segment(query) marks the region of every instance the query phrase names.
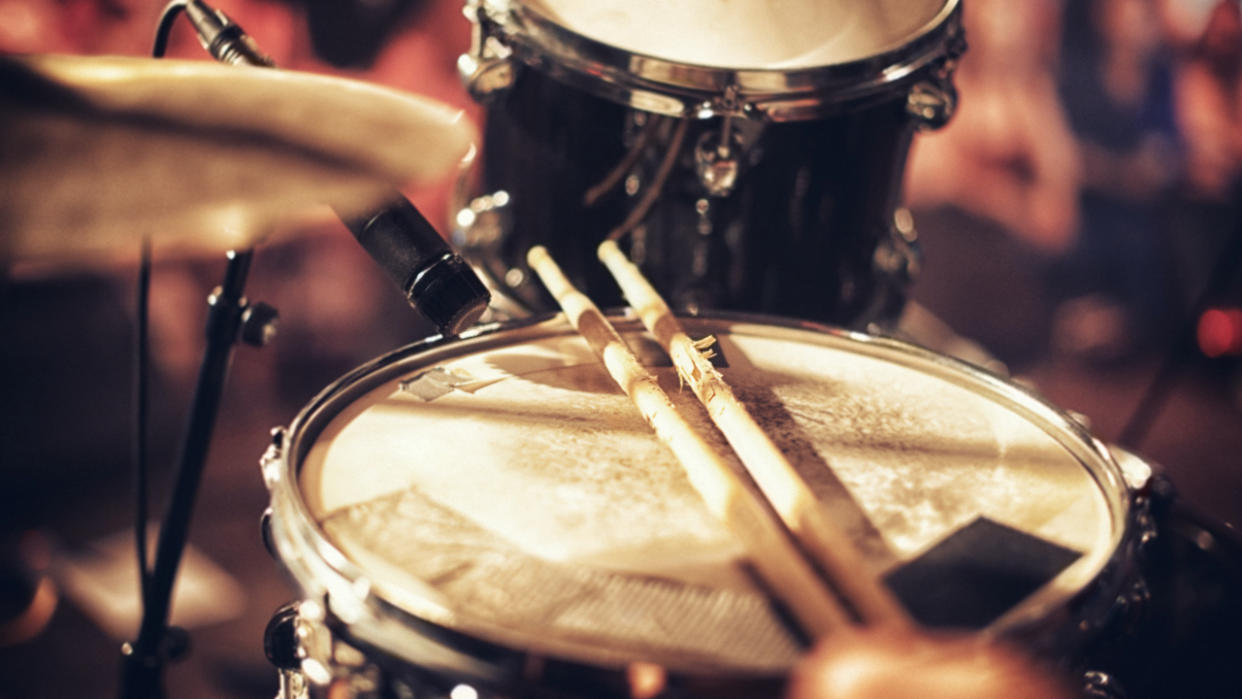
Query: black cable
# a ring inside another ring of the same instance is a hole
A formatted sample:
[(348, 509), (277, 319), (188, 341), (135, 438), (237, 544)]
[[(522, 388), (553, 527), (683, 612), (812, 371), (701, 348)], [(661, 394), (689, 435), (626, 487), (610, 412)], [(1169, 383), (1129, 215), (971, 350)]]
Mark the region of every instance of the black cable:
[[(1136, 450), (1150, 431), (1153, 423), (1165, 405), (1171, 392), (1183, 361), (1196, 351), (1195, 332), (1197, 321), (1214, 300), (1223, 294), (1230, 282), (1242, 266), (1242, 220), (1239, 220), (1218, 254), (1208, 279), (1195, 300), (1187, 317), (1185, 326), (1175, 337), (1174, 344), (1165, 357), (1155, 377), (1144, 392), (1120, 433), (1118, 444)], [(1242, 181), (1233, 186), (1234, 201), (1242, 200)]]
[(133, 447), (135, 514), (135, 534), (139, 568), (141, 599), (144, 607), (147, 603), (151, 577), (147, 546), (148, 497), (148, 476), (147, 453), (148, 419), (149, 347), (149, 295), (151, 264), (151, 246), (149, 237), (144, 236), (142, 241), (136, 295), (136, 321), (133, 389), (135, 405)]
[(173, 24), (178, 16), (185, 8), (188, 0), (172, 0), (163, 10), (158, 22), (151, 55), (155, 58), (162, 58), (165, 54), (169, 37)]
[[(133, 382), (134, 414), (133, 455), (135, 511), (135, 536), (140, 584), (140, 591), (143, 608), (147, 607), (151, 578), (147, 541), (148, 503), (148, 392), (150, 368), (149, 333), (149, 309), (151, 262), (151, 240), (144, 234), (141, 245), (136, 294), (136, 313)], [(153, 41), (152, 56), (159, 59), (165, 55), (171, 29), (178, 16), (185, 8), (186, 0), (173, 0), (162, 11)]]

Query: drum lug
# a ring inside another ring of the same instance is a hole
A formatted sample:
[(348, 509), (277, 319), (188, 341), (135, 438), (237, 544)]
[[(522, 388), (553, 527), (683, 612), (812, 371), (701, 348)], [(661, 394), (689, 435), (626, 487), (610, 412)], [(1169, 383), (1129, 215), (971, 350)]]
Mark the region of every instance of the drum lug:
[(966, 42), (961, 31), (955, 31), (947, 38), (944, 56), (934, 63), (927, 78), (914, 84), (907, 95), (906, 112), (916, 120), (916, 127), (921, 131), (937, 130), (945, 125), (955, 113), (958, 101), (958, 95), (953, 79), (958, 61), (966, 49)]
[(366, 657), (355, 648), (332, 636), (323, 619), (323, 605), (311, 599), (287, 604), (279, 608), (264, 630), (264, 651), (267, 658), (278, 671), (280, 683), (276, 699), (310, 699), (314, 697), (348, 697), (352, 699), (366, 699), (379, 696), (381, 683), (379, 670), (367, 661)]
[(273, 509), (269, 506), (262, 514), (260, 520), (260, 530), (261, 540), (265, 549), (273, 559), (279, 560), (279, 555), (273, 537), (271, 529), (272, 525)]
[(695, 147), (695, 165), (698, 178), (709, 196), (716, 197), (724, 197), (729, 195), (735, 187), (740, 166), (737, 156), (737, 147), (732, 144), (727, 145), (716, 132), (703, 133)]
[(285, 431), (284, 427), (276, 427), (271, 430), (271, 441), (259, 461), (260, 468), (266, 485), (270, 491), (280, 479), (280, 465), (283, 460), (283, 450)]
[(298, 611), (299, 604), (295, 602), (284, 605), (278, 609), (265, 628), (263, 642), (265, 655), (270, 663), (277, 669), (279, 677), (279, 687), (275, 699), (309, 699), (309, 683), (301, 668), (301, 664), (307, 653), (300, 640), (305, 633)]
[(503, 43), (492, 31), (493, 21), (489, 17), (482, 3), (475, 0), (468, 0), (463, 11), (472, 22), (472, 38), (470, 51), (460, 55), (457, 62), (459, 75), (471, 96), (480, 103), (485, 103), (492, 96), (511, 87), (516, 79), (517, 67), (512, 59), (512, 49)]
[(922, 255), (918, 243), (918, 235), (908, 210), (902, 208), (895, 211), (888, 238), (879, 243), (873, 253), (872, 260), (873, 267), (876, 271), (903, 286), (912, 281), (920, 272)]
[[(515, 65), (506, 58), (482, 58), (462, 53), (457, 63), (459, 73), (472, 98), (484, 104), (493, 95), (511, 87), (515, 80), (516, 74)], [(493, 38), (489, 38), (489, 42), (499, 46), (503, 46)]]
[(909, 115), (915, 118), (917, 128), (921, 131), (931, 131), (943, 127), (953, 115), (956, 109), (958, 98), (956, 89), (950, 79), (932, 79), (919, 82), (912, 86), (907, 96), (906, 108)]
[(749, 108), (741, 105), (735, 86), (730, 86), (721, 100), (713, 106), (704, 105), (700, 110), (700, 114), (722, 114), (719, 130), (707, 130), (698, 139), (694, 151), (696, 173), (708, 196), (720, 198), (729, 196), (735, 188), (744, 156), (753, 165), (759, 157), (759, 153), (751, 147), (756, 141), (762, 129), (762, 123), (746, 119), (740, 119), (734, 115), (745, 113)]

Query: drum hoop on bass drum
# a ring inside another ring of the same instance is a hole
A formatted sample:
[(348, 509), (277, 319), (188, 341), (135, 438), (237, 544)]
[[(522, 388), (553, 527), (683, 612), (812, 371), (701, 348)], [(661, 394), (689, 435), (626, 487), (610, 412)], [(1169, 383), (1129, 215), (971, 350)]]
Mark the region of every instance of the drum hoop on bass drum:
[[(463, 77), (477, 96), (498, 88), (489, 81), (495, 78), (497, 65), (515, 59), (570, 85), (634, 109), (672, 117), (702, 119), (725, 116), (760, 118), (775, 122), (813, 119), (839, 111), (841, 105), (882, 93), (939, 61), (941, 77), (946, 81), (966, 46), (960, 22), (960, 0), (946, 0), (936, 15), (908, 37), (877, 48), (874, 54), (855, 60), (813, 67), (774, 68), (752, 67), (730, 68), (685, 63), (634, 52), (598, 41), (567, 28), (528, 5), (517, 2), (469, 2), (465, 13), (474, 21), (476, 33), (472, 51), (459, 62)], [(506, 65), (511, 74), (501, 82), (511, 81), (514, 66)]]
[[(324, 667), (348, 665), (341, 657), (358, 658), (357, 652), (388, 668), (405, 666), (414, 675), (434, 674), (488, 687), (532, 682), (530, 672), (546, 680), (559, 674), (608, 684), (621, 679), (607, 661), (589, 660), (567, 648), (522, 646), (520, 631), (479, 633), (454, 627), (451, 610), (439, 607), (433, 595), (395, 594), (368, 574), (367, 565), (345, 554), (313, 518), (299, 478), (304, 460), (328, 423), (367, 393), (416, 369), (424, 370), (465, 355), (474, 355), (568, 333), (563, 318), (546, 316), (513, 324), (481, 326), (456, 341), (434, 339), (399, 349), (354, 370), (321, 392), (277, 438), (263, 461), (263, 473), (272, 497), (269, 531), (275, 555), (288, 570), (303, 592), (307, 653)], [(1114, 531), (1091, 576), (1074, 594), (1038, 592), (984, 631), (1026, 641), (1035, 651), (1063, 659), (1108, 621), (1118, 597), (1134, 574), (1134, 550), (1143, 509), (1133, 502), (1123, 474), (1110, 452), (1068, 415), (1029, 392), (983, 370), (905, 343), (807, 323), (736, 314), (686, 319), (692, 332), (727, 327), (731, 332), (762, 333), (765, 339), (822, 337), (822, 342), (857, 348), (866, 356), (889, 359), (934, 377), (952, 378), (1042, 429), (1056, 432), (1056, 439), (1078, 460), (1104, 494)], [(703, 679), (704, 673), (670, 664), (669, 671), (691, 683)], [(738, 680), (777, 682), (781, 679), (737, 672), (724, 672)], [(639, 331), (637, 320), (627, 319), (618, 324), (623, 332)]]

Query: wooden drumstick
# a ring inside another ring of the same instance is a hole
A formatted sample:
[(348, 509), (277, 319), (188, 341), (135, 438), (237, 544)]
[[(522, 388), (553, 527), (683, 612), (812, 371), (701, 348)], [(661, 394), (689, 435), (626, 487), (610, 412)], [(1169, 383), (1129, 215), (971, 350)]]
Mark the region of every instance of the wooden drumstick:
[(643, 275), (613, 241), (605, 241), (598, 247), (598, 255), (616, 279), (629, 303), (635, 308), (644, 324), (670, 356), (682, 380), (690, 386), (784, 523), (824, 571), (829, 580), (852, 605), (864, 623), (906, 627), (912, 625), (909, 616), (889, 590), (879, 582), (850, 540), (828, 517), (819, 501), (781, 450), (756, 422), (719, 373), (686, 333), (666, 303)]
[(586, 296), (573, 287), (542, 245), (529, 250), (527, 260), (595, 354), (599, 357), (613, 379), (631, 399), (661, 441), (671, 449), (710, 511), (741, 540), (753, 565), (769, 589), (784, 603), (805, 631), (814, 641), (850, 623), (848, 615), (792, 544), (780, 526), (749, 491), (722, 456), (698, 434), (673, 405), (656, 380), (643, 366), (597, 307)]

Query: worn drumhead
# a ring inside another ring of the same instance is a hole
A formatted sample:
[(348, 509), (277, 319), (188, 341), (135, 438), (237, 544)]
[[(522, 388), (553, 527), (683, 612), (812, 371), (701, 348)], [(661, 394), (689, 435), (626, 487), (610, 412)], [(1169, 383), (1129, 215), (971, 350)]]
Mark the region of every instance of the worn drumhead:
[[(557, 322), (484, 336), (392, 361), (352, 390), (347, 386), (312, 419), (322, 425), (301, 460), (300, 483), (307, 509), (329, 539), (370, 580), (370, 589), (412, 615), (501, 644), (599, 663), (651, 658), (675, 667), (724, 667), (747, 671), (782, 670), (794, 661), (800, 646), (741, 566), (744, 550), (706, 510), (678, 466), (572, 330)], [(1053, 410), (1002, 382), (900, 344), (784, 327), (697, 319), (688, 326), (694, 335), (715, 334), (728, 380), (876, 569), (895, 575), (981, 521), (1071, 554), (1043, 586), (993, 623), (1047, 613), (1084, 588), (1108, 560), (1118, 541), (1124, 511), (1110, 462)], [(661, 381), (695, 423), (714, 435), (711, 425), (670, 368), (656, 368)], [(660, 363), (660, 351), (630, 324), (627, 338), (652, 365)], [(1007, 555), (973, 550), (969, 556)]]
[(581, 35), (624, 50), (675, 62), (716, 67), (792, 69), (817, 67), (859, 60), (902, 47), (928, 30), (951, 0), (701, 0), (671, 2), (667, 0), (613, 0), (584, 2), (580, 0), (526, 0), (520, 4)]

